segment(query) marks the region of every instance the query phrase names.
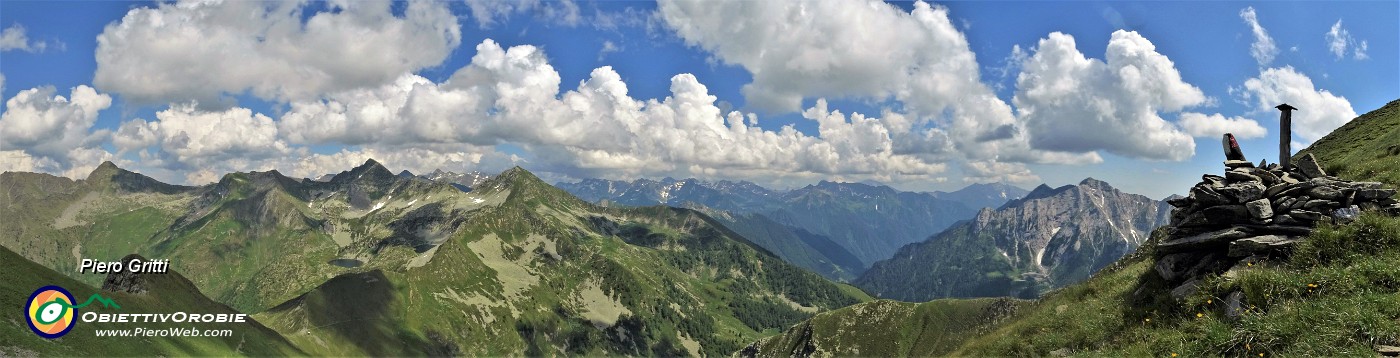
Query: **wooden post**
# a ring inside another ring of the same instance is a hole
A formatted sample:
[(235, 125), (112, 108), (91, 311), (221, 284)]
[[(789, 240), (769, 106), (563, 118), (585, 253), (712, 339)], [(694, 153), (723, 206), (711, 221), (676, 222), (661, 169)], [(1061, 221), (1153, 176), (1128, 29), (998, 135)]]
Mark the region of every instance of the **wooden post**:
[(1291, 112), (1298, 109), (1285, 103), (1274, 107), (1281, 111), (1280, 126), (1279, 162), (1285, 171), (1290, 170), (1292, 166), (1291, 161)]

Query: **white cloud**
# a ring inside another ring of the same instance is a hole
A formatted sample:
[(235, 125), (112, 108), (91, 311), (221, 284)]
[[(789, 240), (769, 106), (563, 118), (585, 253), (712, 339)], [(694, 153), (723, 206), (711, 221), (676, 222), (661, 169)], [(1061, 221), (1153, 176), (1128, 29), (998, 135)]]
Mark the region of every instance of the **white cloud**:
[(48, 44), (43, 41), (38, 41), (32, 42), (28, 39), (25, 28), (19, 24), (16, 23), (0, 32), (0, 52), (16, 50), (20, 50), (28, 52), (41, 52), (45, 50)]
[[(737, 1), (708, 2), (679, 0), (659, 2), (659, 13), (669, 27), (688, 44), (707, 50), (722, 62), (744, 67), (754, 78), (741, 89), (750, 107), (778, 112), (799, 111), (804, 99), (841, 98), (897, 103), (903, 113), (897, 116), (882, 115), (881, 121), (893, 139), (894, 153), (940, 162), (951, 160), (1071, 164), (1097, 163), (1102, 160), (1095, 152), (1070, 153), (1032, 149), (1010, 105), (997, 97), (990, 86), (981, 82), (979, 66), (966, 38), (950, 20), (948, 9), (918, 1), (908, 13), (881, 1), (813, 1), (793, 2)], [(1005, 71), (1012, 72), (1018, 63), (1008, 63)], [(993, 170), (1011, 167), (989, 165)]]
[(79, 86), (72, 89), (68, 97), (59, 96), (53, 86), (46, 86), (21, 91), (7, 101), (4, 114), (0, 114), (0, 171), (23, 171), (52, 173), (76, 179), (83, 178), (102, 161), (114, 159), (113, 155), (99, 147), (109, 134), (106, 130), (91, 130), (99, 112), (111, 106), (111, 97), (86, 86)]
[(120, 21), (109, 24), (97, 38), (95, 85), (104, 90), (119, 93), (136, 102), (183, 102), (194, 99), (208, 105), (218, 102), (222, 95), (250, 92), (260, 98), (285, 100), (317, 98), (322, 93), (383, 84), (402, 74), (441, 63), (460, 42), (460, 25), (445, 4), (416, 1), (409, 3), (400, 18), (391, 14), (389, 1), (366, 1), (327, 2), (328, 11), (305, 14), (307, 2), (284, 1), (275, 3), (234, 1), (163, 3), (154, 8), (144, 7), (130, 10)]
[(92, 132), (91, 129), (100, 111), (111, 106), (111, 97), (97, 92), (89, 86), (74, 87), (67, 98), (57, 94), (53, 86), (45, 86), (21, 91), (6, 102), (6, 110), (0, 117), (0, 150), (23, 150), (35, 156), (54, 160), (61, 164), (66, 164), (69, 153), (76, 148), (94, 147), (108, 134), (104, 131)]
[(1367, 55), (1368, 45), (1367, 41), (1363, 40), (1358, 42), (1350, 33), (1349, 31), (1342, 27), (1342, 21), (1340, 18), (1329, 30), (1325, 35), (1329, 49), (1338, 61), (1346, 57), (1348, 47), (1351, 47), (1353, 51), (1353, 58), (1357, 60), (1364, 60), (1370, 57)]
[(1183, 82), (1172, 61), (1156, 51), (1152, 43), (1135, 32), (1118, 30), (1113, 33), (1105, 53), (1106, 61), (1086, 58), (1077, 48), (1073, 36), (1056, 32), (1040, 41), (1035, 54), (1023, 64), (1014, 101), (1029, 133), (1033, 148), (1078, 153), (1105, 150), (1111, 153), (1135, 158), (1165, 160), (1184, 160), (1194, 155), (1194, 142), (1189, 135), (1159, 116), (1159, 112), (1173, 112), (1207, 103), (1207, 99), (1200, 89)]
[(620, 46), (614, 43), (613, 41), (607, 40), (602, 45), (598, 53), (597, 59), (601, 61), (609, 54), (618, 52), (622, 50)]
[(538, 17), (548, 22), (571, 26), (575, 26), (583, 22), (578, 5), (572, 0), (549, 1), (533, 0), (465, 0), (468, 9), (476, 20), (480, 28), (485, 29), (493, 27), (498, 21), (504, 21), (516, 13), (535, 12)]
[(145, 149), (153, 145), (157, 145), (154, 152), (164, 156), (159, 162), (170, 168), (212, 168), (228, 162), (243, 163), (275, 158), (292, 153), (292, 149), (279, 138), (276, 123), (269, 117), (244, 108), (235, 108), (219, 111), (200, 111), (195, 104), (177, 104), (156, 113), (157, 121), (132, 120), (122, 124), (113, 137), (112, 142), (122, 152)]
[(477, 46), (478, 54), (446, 82), (439, 84), (407, 74), (393, 84), (332, 94), (324, 101), (294, 103), (280, 121), (280, 134), (294, 144), (338, 143), (343, 144), (402, 146), (431, 143), (488, 147), (507, 142), (524, 148), (539, 165), (555, 169), (567, 175), (612, 176), (665, 175), (711, 177), (789, 178), (794, 177), (840, 177), (890, 181), (928, 179), (946, 169), (944, 164), (906, 153), (897, 153), (888, 123), (908, 123), (902, 116), (888, 112), (882, 119), (827, 110), (824, 99), (802, 115), (819, 123), (818, 136), (808, 136), (790, 127), (772, 131), (756, 127), (757, 115), (735, 112), (723, 113), (708, 89), (689, 73), (671, 78), (671, 97), (645, 100), (631, 98), (621, 76), (609, 67), (597, 68), (573, 90), (560, 92), (560, 77), (539, 49), (529, 45), (504, 48), (489, 39)]
[(1252, 6), (1241, 10), (1239, 15), (1250, 27), (1255, 40), (1251, 46), (1251, 54), (1256, 60), (1260, 66), (1268, 65), (1275, 57), (1279, 51), (1273, 40), (1268, 33), (1259, 22), (1254, 8)]
[(1219, 138), (1228, 132), (1240, 139), (1257, 138), (1264, 137), (1268, 131), (1254, 120), (1241, 117), (1233, 117), (1227, 118), (1220, 114), (1206, 114), (1190, 112), (1183, 112), (1177, 121), (1187, 133), (1194, 137)]
[(1281, 68), (1273, 68), (1262, 71), (1258, 77), (1246, 80), (1241, 94), (1245, 101), (1253, 102), (1256, 110), (1265, 113), (1275, 111), (1274, 107), (1280, 104), (1287, 103), (1299, 109), (1292, 114), (1293, 138), (1301, 144), (1306, 145), (1324, 136), (1357, 116), (1348, 100), (1323, 89), (1317, 89), (1310, 78), (1288, 66)]
[(936, 114), (959, 103), (960, 97), (991, 96), (990, 91), (978, 79), (978, 66), (965, 38), (950, 21), (947, 8), (917, 2), (911, 12), (906, 13), (890, 5), (875, 1), (819, 1), (797, 2), (735, 1), (721, 2), (661, 1), (659, 10), (666, 22), (688, 43), (712, 52), (722, 61), (742, 66), (753, 74), (753, 82), (743, 87), (743, 92), (753, 106), (776, 111), (796, 111), (803, 98), (848, 97), (880, 100), (894, 98), (925, 114)]

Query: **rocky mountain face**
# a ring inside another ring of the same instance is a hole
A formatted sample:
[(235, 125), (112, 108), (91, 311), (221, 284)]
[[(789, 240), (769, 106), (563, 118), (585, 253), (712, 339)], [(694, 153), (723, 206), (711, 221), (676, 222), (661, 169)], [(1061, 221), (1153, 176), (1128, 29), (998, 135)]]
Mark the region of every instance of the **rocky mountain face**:
[[(103, 285), (102, 277), (74, 273), (78, 258), (113, 261), (133, 253), (149, 258), (169, 259), (172, 268), (188, 274), (189, 284), (220, 303), (254, 316), (308, 354), (342, 356), (495, 355), (720, 355), (734, 352), (769, 330), (785, 327), (820, 312), (870, 299), (854, 287), (837, 284), (790, 264), (698, 211), (676, 208), (614, 208), (594, 206), (545, 183), (519, 167), (475, 184), (470, 193), (448, 184), (395, 174), (376, 162), (370, 161), (323, 181), (287, 178), (276, 171), (226, 174), (219, 182), (199, 187), (169, 186), (106, 163), (82, 181), (31, 173), (0, 173), (0, 217), (0, 245), (89, 285)], [(112, 286), (155, 290), (126, 279), (117, 278)]]
[[(1227, 271), (1238, 271), (1271, 258), (1284, 256), (1320, 222), (1345, 223), (1355, 219), (1363, 211), (1385, 211), (1400, 216), (1400, 204), (1393, 197), (1397, 190), (1384, 188), (1382, 183), (1348, 181), (1327, 175), (1312, 154), (1300, 155), (1293, 168), (1284, 168), (1277, 164), (1259, 167), (1246, 161), (1226, 161), (1225, 177), (1208, 174), (1192, 188), (1188, 197), (1170, 200), (1173, 209), (1167, 238), (1157, 245), (1154, 271), (1173, 287), (1172, 295), (1179, 300), (1191, 295), (1204, 276), (1218, 274), (1233, 275)], [(1233, 315), (1239, 316), (1241, 295), (1231, 294), (1226, 302), (1234, 308)]]
[(442, 183), (454, 184), (460, 188), (464, 187), (469, 189), (478, 186), (491, 177), (478, 171), (472, 171), (464, 173), (457, 173), (438, 169), (431, 173), (417, 176), (420, 178)]
[[(733, 217), (763, 216), (764, 220), (790, 227), (782, 237), (801, 237), (799, 230), (828, 239), (861, 261), (856, 270), (844, 269), (839, 273), (824, 264), (815, 264), (797, 257), (783, 256), (834, 279), (850, 279), (864, 269), (868, 263), (887, 258), (903, 245), (919, 241), (950, 226), (957, 221), (972, 217), (976, 210), (961, 202), (941, 198), (935, 194), (898, 191), (889, 187), (857, 183), (839, 183), (826, 181), (789, 191), (773, 191), (749, 182), (706, 182), (693, 179), (678, 180), (666, 178), (660, 181), (641, 179), (632, 182), (588, 179), (575, 183), (558, 183), (559, 187), (591, 202), (629, 206), (667, 205), (682, 207), (700, 207), (733, 213)], [(1014, 189), (987, 186), (942, 195), (967, 198), (978, 205), (990, 203), (1001, 205), (992, 198), (1006, 194), (1009, 199), (1017, 196)], [(845, 256), (839, 253), (830, 255), (809, 253), (805, 256), (827, 256), (827, 264), (840, 261), (833, 256)], [(782, 255), (792, 251), (769, 245), (765, 247)], [(754, 241), (775, 244), (783, 240), (765, 238)], [(743, 234), (762, 234), (753, 230)]]
[(853, 283), (878, 297), (912, 301), (922, 301), (943, 297), (983, 297), (1004, 296), (1035, 297), (1047, 289), (1082, 281), (1094, 272), (1133, 251), (1147, 239), (1152, 230), (1168, 221), (1169, 205), (1143, 196), (1122, 192), (1101, 181), (1090, 178), (1078, 184), (1055, 188), (1041, 185), (1021, 199), (1014, 200), (995, 210), (985, 208), (974, 217), (922, 242), (903, 247), (892, 258), (876, 263)]

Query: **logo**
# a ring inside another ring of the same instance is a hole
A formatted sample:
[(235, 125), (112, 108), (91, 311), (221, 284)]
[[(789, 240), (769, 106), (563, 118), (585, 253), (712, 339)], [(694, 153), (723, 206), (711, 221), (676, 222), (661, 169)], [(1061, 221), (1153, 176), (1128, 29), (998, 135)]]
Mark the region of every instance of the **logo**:
[(68, 291), (61, 287), (52, 285), (43, 287), (35, 291), (27, 302), (26, 309), (28, 320), (28, 325), (35, 334), (48, 339), (54, 339), (69, 333), (75, 324), (76, 310), (73, 297)]
[(121, 309), (116, 303), (95, 293), (84, 303), (75, 305), (75, 300), (71, 293), (62, 287), (51, 285), (42, 287), (33, 292), (26, 304), (27, 323), (33, 332), (43, 338), (52, 339), (58, 338), (68, 333), (76, 323), (75, 319), (78, 315), (77, 310), (86, 306), (95, 301), (99, 301), (106, 307)]

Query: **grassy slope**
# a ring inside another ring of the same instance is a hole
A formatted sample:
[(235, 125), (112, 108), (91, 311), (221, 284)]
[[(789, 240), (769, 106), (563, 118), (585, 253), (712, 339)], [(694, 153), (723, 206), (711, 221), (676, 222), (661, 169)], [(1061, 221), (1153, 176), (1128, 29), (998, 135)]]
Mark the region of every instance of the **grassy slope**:
[[(1085, 353), (1133, 356), (1179, 354), (1188, 356), (1297, 355), (1372, 355), (1372, 344), (1395, 345), (1400, 337), (1400, 297), (1400, 219), (1368, 214), (1351, 226), (1323, 226), (1300, 245), (1289, 261), (1275, 265), (1260, 265), (1243, 273), (1236, 280), (1208, 279), (1199, 292), (1180, 303), (1169, 301), (1168, 289), (1151, 270), (1147, 246), (1136, 255), (1119, 263), (1123, 268), (1104, 272), (1087, 282), (1050, 294), (993, 333), (976, 339), (956, 353), (965, 355), (1038, 356), (1062, 349)], [(1235, 290), (1243, 291), (1246, 312), (1237, 323), (1224, 318), (1224, 297)], [(1143, 287), (1143, 292), (1134, 295), (1136, 288)]]
[[(483, 196), (497, 190), (510, 190), (506, 203), (471, 213), (468, 228), (437, 248), (431, 261), (419, 268), (369, 264), (257, 316), (315, 355), (398, 355), (457, 354), (479, 356), (559, 354), (582, 355), (618, 354), (660, 356), (696, 354), (721, 355), (733, 352), (747, 343), (811, 316), (791, 304), (827, 310), (869, 300), (868, 296), (849, 286), (834, 284), (782, 261), (694, 211), (661, 207), (618, 209), (593, 207), (522, 172), (508, 172), (480, 186)], [(586, 217), (604, 217), (619, 225), (614, 233), (606, 233)]]
[(830, 279), (844, 282), (855, 279), (864, 269), (864, 265), (859, 259), (829, 238), (798, 228), (781, 224), (760, 214), (751, 213), (737, 214), (722, 212), (708, 212), (711, 216), (720, 221), (726, 226), (774, 253), (788, 262), (811, 270)]
[(1329, 174), (1353, 180), (1378, 181), (1386, 183), (1393, 187), (1400, 187), (1400, 100), (1392, 102), (1381, 108), (1360, 116), (1311, 145), (1297, 154), (1313, 153), (1322, 164)]
[[(783, 334), (758, 341), (739, 354), (746, 356), (761, 356), (820, 355), (889, 357), (902, 356), (932, 356), (945, 355), (958, 347), (967, 339), (993, 326), (996, 321), (1005, 317), (1027, 301), (1001, 298), (983, 298), (979, 299), (947, 299), (921, 303), (912, 303), (884, 300), (860, 304), (820, 314), (789, 329)], [(878, 326), (885, 329), (871, 329)]]
[[(67, 288), (77, 301), (84, 301), (98, 290), (26, 259), (7, 249), (0, 248), (0, 272), (4, 272), (4, 279), (0, 281), (0, 305), (15, 313), (6, 315), (7, 319), (0, 322), (0, 355), (26, 355), (30, 353), (46, 356), (95, 356), (210, 355), (221, 356), (236, 355), (271, 356), (299, 355), (303, 353), (273, 331), (255, 322), (240, 324), (141, 323), (137, 324), (91, 323), (78, 322), (71, 332), (55, 340), (41, 338), (31, 332), (18, 311), (35, 289), (49, 284)], [(121, 305), (120, 309), (103, 308), (98, 302), (78, 312), (143, 313), (170, 313), (180, 311), (195, 313), (235, 313), (232, 309), (204, 297), (187, 281), (175, 274), (148, 276), (149, 291), (145, 294), (101, 293)], [(100, 338), (95, 335), (96, 329), (128, 329), (137, 327), (156, 329), (171, 328), (232, 329), (233, 337), (212, 338), (206, 337), (182, 337)]]

